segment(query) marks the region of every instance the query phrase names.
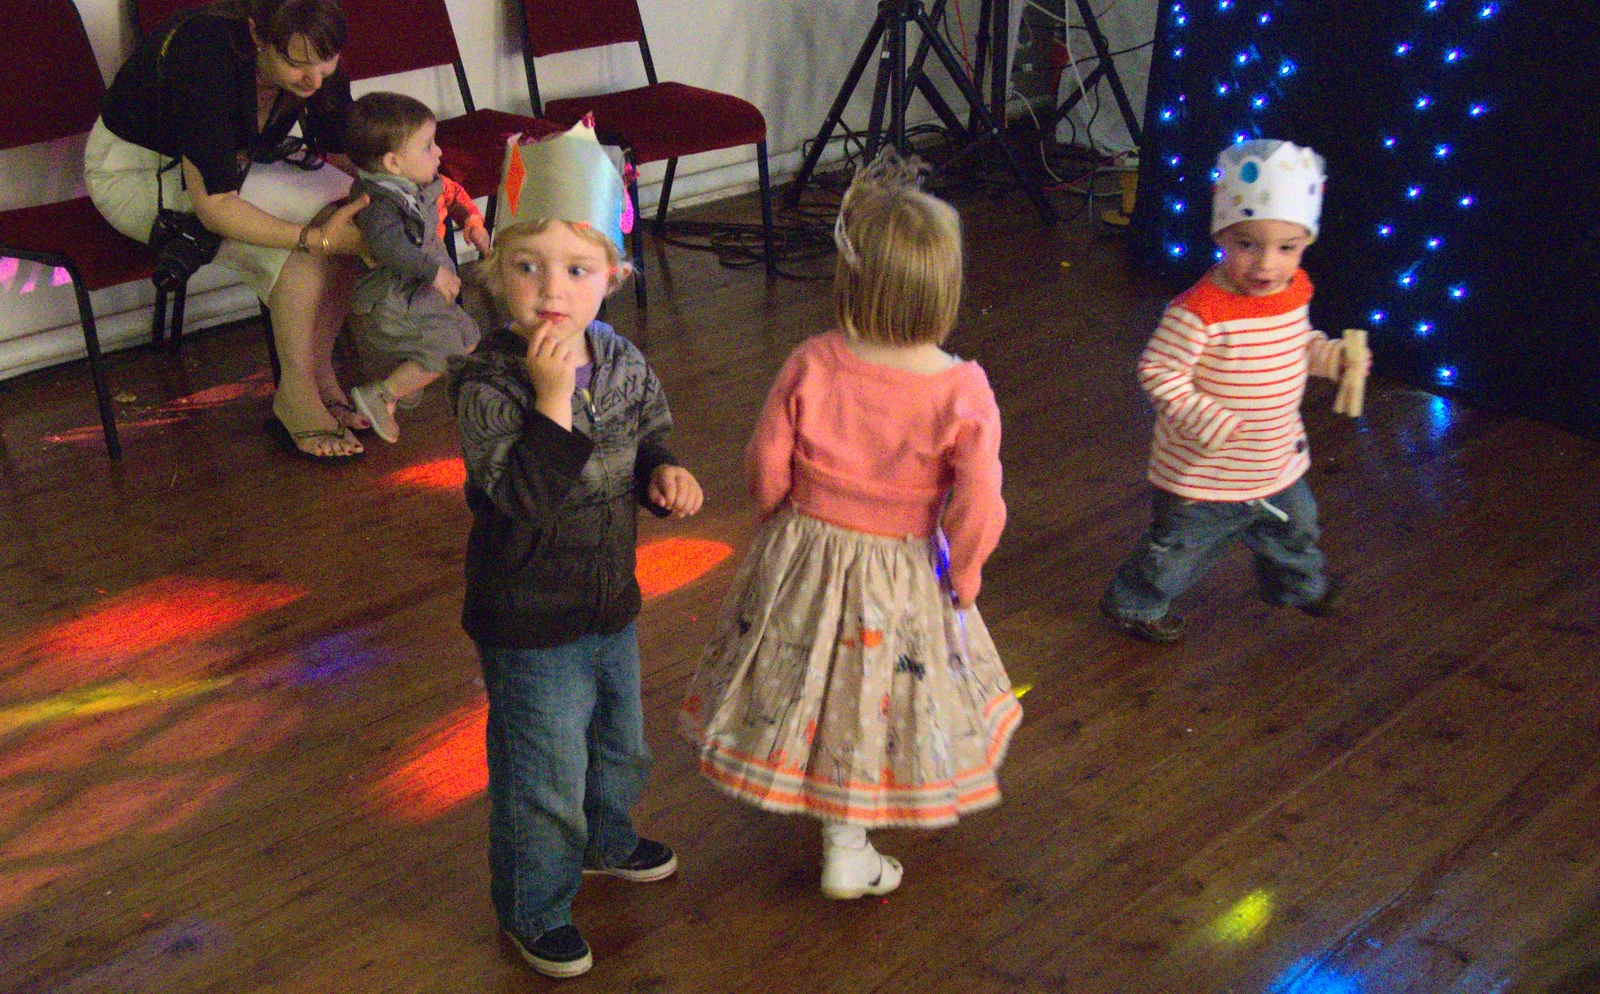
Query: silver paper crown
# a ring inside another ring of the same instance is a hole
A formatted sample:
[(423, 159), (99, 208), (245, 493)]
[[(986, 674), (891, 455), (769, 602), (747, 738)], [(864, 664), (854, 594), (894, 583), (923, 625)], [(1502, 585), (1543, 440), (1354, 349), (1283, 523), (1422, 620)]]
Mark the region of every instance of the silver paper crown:
[(635, 215), (625, 181), (597, 139), (592, 118), (587, 117), (565, 132), (536, 142), (523, 142), (519, 134), (508, 139), (506, 157), (502, 172), (502, 211), (497, 230), (515, 223), (556, 220), (587, 225), (607, 236), (622, 257), (627, 257), (624, 235), (632, 231)]

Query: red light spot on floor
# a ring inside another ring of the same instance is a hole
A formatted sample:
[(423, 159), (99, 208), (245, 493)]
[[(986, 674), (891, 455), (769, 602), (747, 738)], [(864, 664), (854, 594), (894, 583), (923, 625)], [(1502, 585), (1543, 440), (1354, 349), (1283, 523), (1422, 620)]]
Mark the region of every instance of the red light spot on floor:
[(637, 549), (636, 575), (643, 597), (647, 599), (671, 592), (703, 576), (729, 557), (733, 550), (725, 543), (699, 539), (670, 538), (649, 542)]
[(420, 822), (437, 817), (486, 790), (489, 781), (484, 747), (488, 703), (481, 700), (460, 708), (436, 724), (417, 746), (406, 754), (395, 769), (375, 784), (372, 797), (384, 811), (405, 821)]
[(439, 490), (461, 490), (466, 482), (466, 473), (463, 460), (458, 457), (437, 460), (406, 467), (389, 474), (384, 479), (390, 485)]

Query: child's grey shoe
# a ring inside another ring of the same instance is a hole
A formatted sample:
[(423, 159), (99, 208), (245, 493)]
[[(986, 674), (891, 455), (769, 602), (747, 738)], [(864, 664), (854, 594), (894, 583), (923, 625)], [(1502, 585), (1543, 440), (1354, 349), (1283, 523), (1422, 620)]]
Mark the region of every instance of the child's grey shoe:
[(398, 424), (388, 404), (395, 399), (382, 380), (350, 389), (351, 402), (358, 412), (366, 418), (379, 438), (390, 443), (397, 443), (400, 432)]
[(825, 897), (836, 900), (850, 900), (869, 895), (878, 896), (892, 892), (900, 885), (904, 869), (898, 859), (878, 853), (869, 842), (863, 848), (855, 849), (829, 845), (824, 847), (821, 880), (821, 890)]
[(505, 932), (521, 956), (538, 972), (546, 976), (561, 979), (575, 977), (587, 972), (593, 966), (593, 958), (589, 947), (577, 928), (569, 924), (545, 931), (534, 940), (526, 943), (510, 931)]

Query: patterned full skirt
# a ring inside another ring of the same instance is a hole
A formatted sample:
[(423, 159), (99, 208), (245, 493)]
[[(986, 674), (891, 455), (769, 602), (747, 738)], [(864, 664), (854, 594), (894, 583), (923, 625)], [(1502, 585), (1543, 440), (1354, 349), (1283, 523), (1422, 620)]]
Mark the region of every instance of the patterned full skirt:
[(701, 772), (720, 788), (763, 809), (875, 827), (937, 827), (1000, 802), (996, 771), (1022, 713), (986, 627), (976, 609), (957, 611), (938, 573), (936, 539), (879, 537), (830, 524), (784, 507), (763, 524), (733, 583), (714, 638), (706, 650), (680, 710), (680, 728), (699, 751)]

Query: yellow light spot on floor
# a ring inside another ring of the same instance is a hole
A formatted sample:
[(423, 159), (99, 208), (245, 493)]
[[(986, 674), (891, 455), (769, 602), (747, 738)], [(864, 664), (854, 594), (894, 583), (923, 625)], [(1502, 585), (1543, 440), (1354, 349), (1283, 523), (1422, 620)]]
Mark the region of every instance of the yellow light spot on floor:
[(232, 683), (233, 677), (177, 680), (154, 683), (138, 683), (131, 681), (117, 681), (72, 690), (37, 701), (0, 710), (0, 735), (69, 717), (86, 717), (147, 705), (182, 699), (213, 691)]
[(1258, 890), (1246, 895), (1212, 924), (1210, 931), (1212, 938), (1219, 943), (1241, 944), (1256, 938), (1265, 928), (1272, 918), (1273, 902), (1271, 895), (1266, 890)]

